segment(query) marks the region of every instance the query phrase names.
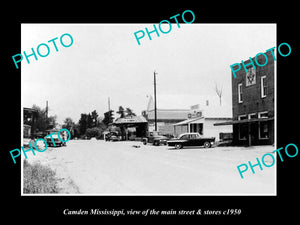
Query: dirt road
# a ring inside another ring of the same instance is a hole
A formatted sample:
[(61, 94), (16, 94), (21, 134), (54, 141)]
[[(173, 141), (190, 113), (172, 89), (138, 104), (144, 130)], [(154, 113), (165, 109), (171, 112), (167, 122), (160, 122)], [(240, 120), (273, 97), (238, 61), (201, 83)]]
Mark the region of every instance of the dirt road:
[(67, 147), (51, 148), (41, 153), (37, 152), (36, 156), (28, 156), (29, 163), (39, 162), (44, 165), (48, 165), (55, 171), (60, 182), (62, 193), (78, 194), (132, 195), (136, 194), (141, 195), (147, 194), (154, 195), (183, 194), (200, 195), (249, 195), (253, 194), (276, 195), (275, 166), (261, 170), (255, 166), (256, 173), (252, 174), (250, 169), (244, 173), (244, 180), (238, 173), (237, 166), (248, 161), (255, 163), (257, 157), (261, 159), (262, 155), (275, 149), (273, 146), (239, 147), (218, 147), (206, 149), (202, 148), (192, 149), (173, 150), (164, 145), (158, 147), (150, 145), (145, 146), (138, 142), (108, 142), (93, 140), (72, 140), (67, 143)]

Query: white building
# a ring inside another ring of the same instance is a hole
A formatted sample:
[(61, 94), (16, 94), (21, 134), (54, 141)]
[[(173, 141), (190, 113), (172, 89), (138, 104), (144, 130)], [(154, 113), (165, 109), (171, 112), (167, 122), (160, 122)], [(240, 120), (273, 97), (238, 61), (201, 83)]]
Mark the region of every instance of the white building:
[[(222, 106), (220, 103), (218, 96), (192, 95), (157, 95), (157, 111), (158, 131), (175, 135), (176, 136), (182, 133), (189, 132), (197, 132), (206, 137), (215, 137), (218, 142), (220, 139), (220, 133), (232, 133), (232, 126), (213, 126), (214, 123), (232, 121), (232, 107), (222, 100)], [(154, 124), (154, 102), (152, 97), (150, 97), (148, 104), (147, 110), (143, 111), (143, 115), (148, 119), (149, 125), (149, 130)]]

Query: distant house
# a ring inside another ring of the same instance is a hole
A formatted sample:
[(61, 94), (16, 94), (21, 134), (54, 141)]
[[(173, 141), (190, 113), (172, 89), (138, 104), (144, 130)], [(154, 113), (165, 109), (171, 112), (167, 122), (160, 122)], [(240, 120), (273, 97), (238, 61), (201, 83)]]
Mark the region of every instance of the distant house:
[(23, 137), (26, 138), (31, 138), (32, 135), (35, 130), (36, 125), (36, 121), (38, 114), (37, 110), (30, 108), (25, 108), (24, 106), (23, 111)]

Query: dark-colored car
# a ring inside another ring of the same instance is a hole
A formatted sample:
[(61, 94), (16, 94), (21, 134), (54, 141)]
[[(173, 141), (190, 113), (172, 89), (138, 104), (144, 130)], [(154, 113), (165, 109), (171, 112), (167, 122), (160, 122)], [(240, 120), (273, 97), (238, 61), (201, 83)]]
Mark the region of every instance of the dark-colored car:
[(155, 131), (151, 132), (148, 132), (148, 133), (147, 137), (143, 138), (142, 139), (143, 144), (146, 145), (148, 143), (153, 143), (153, 145), (158, 146), (162, 144), (167, 145), (167, 140), (168, 142), (169, 138), (160, 134), (159, 132)]
[(120, 141), (121, 140), (121, 136), (116, 132), (111, 132), (107, 134), (106, 137), (106, 141)]
[(202, 137), (201, 136), (199, 133), (184, 133), (180, 135), (179, 136), (179, 137), (175, 139), (170, 140), (167, 142), (168, 146), (173, 146), (177, 149), (180, 149), (186, 146), (203, 146), (206, 148), (210, 148), (215, 142), (215, 137), (206, 138)]

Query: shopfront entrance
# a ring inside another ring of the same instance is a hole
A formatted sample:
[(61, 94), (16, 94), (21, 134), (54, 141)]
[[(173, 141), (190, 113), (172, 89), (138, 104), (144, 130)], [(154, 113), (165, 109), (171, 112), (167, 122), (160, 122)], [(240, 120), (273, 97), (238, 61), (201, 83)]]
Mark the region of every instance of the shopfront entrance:
[(144, 117), (140, 116), (134, 116), (132, 117), (122, 118), (118, 118), (114, 123), (114, 125), (120, 128), (122, 140), (136, 140), (141, 139), (141, 138), (146, 136), (148, 128), (148, 123)]
[(200, 134), (201, 135), (203, 135), (203, 123), (192, 123), (188, 125), (190, 126), (190, 132), (196, 132)]

